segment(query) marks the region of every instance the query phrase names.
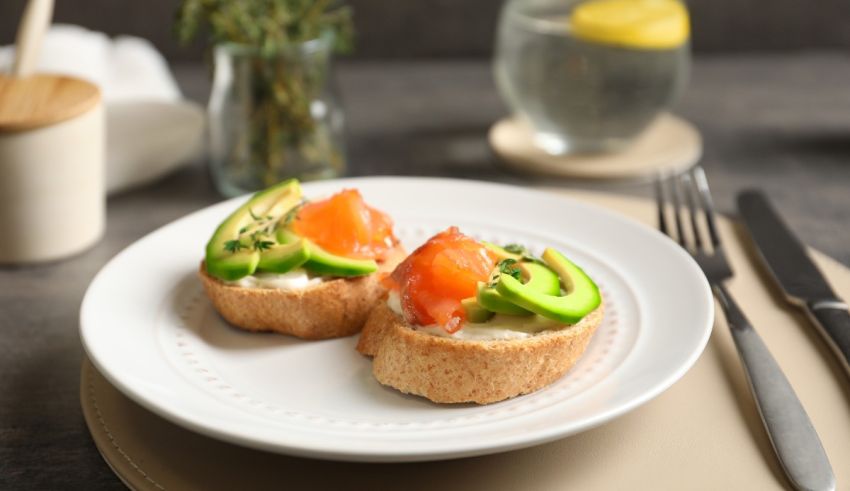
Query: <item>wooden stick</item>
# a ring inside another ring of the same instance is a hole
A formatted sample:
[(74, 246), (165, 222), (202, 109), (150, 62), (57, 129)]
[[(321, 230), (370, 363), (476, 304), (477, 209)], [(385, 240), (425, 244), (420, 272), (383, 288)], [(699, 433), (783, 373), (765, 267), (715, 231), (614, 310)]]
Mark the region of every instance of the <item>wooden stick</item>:
[(16, 54), (12, 72), (13, 77), (27, 77), (34, 72), (41, 46), (43, 37), (51, 21), (54, 4), (54, 0), (29, 0), (21, 19), (16, 37)]

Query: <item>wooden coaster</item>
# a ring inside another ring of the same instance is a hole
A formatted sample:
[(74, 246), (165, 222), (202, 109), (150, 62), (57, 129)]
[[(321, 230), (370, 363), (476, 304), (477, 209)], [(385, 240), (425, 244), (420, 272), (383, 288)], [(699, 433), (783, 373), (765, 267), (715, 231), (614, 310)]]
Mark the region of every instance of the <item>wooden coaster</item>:
[[(505, 453), (449, 461), (394, 464), (345, 463), (297, 458), (239, 447), (201, 435), (175, 425), (136, 404), (116, 389), (86, 359), (81, 372), (81, 403), (86, 422), (96, 445), (108, 464), (130, 488), (144, 490), (183, 489), (223, 490), (242, 489), (402, 489), (409, 490), (454, 489), (494, 491), (524, 489), (532, 491), (562, 489), (605, 490), (627, 486), (633, 489), (779, 489), (788, 488), (763, 428), (727, 327), (720, 316), (704, 354), (683, 379), (649, 403), (602, 426), (548, 444)], [(728, 285), (787, 375), (819, 433), (840, 484), (850, 482), (850, 394), (843, 371), (804, 317), (778, 299), (753, 261), (753, 252), (740, 242), (733, 223), (723, 218), (718, 222), (736, 276)], [(651, 224), (656, 209), (650, 201), (598, 193), (570, 193), (573, 198), (608, 208)], [(850, 299), (850, 270), (817, 252), (813, 256), (840, 296)]]
[(527, 123), (517, 118), (506, 118), (497, 122), (489, 132), (489, 144), (505, 165), (520, 172), (589, 180), (644, 180), (654, 178), (659, 172), (670, 173), (686, 170), (698, 162), (702, 154), (702, 139), (697, 129), (687, 121), (669, 113), (664, 113), (625, 150), (616, 153), (582, 154), (558, 156), (550, 155), (535, 144), (532, 137), (532, 129)]

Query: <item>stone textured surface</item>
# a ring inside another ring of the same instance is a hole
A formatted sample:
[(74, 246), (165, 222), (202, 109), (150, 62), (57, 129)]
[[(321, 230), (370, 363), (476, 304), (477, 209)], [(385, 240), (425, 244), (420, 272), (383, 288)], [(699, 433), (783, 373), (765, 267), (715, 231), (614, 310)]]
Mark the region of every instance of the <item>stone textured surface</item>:
[[(201, 161), (155, 184), (109, 199), (107, 235), (95, 248), (70, 260), (37, 266), (0, 268), (0, 485), (2, 489), (118, 489), (122, 486), (98, 455), (84, 425), (79, 406), (78, 385), (82, 351), (78, 334), (78, 310), (85, 288), (98, 269), (117, 252), (154, 229), (189, 212), (218, 201)], [(696, 64), (690, 90), (677, 109), (703, 130), (706, 148), (704, 162), (721, 210), (732, 211), (735, 192), (745, 186), (761, 186), (769, 192), (793, 228), (810, 244), (850, 266), (850, 83), (850, 64), (843, 54), (813, 54), (700, 58)], [(487, 62), (347, 63), (340, 69), (340, 83), (348, 110), (351, 174), (441, 175), (549, 185), (555, 182), (524, 177), (498, 168), (485, 143), (486, 130), (505, 110), (494, 91)], [(203, 99), (209, 88), (204, 67), (196, 65), (178, 67), (179, 80), (190, 97)], [(643, 186), (618, 186), (613, 190), (650, 195)]]

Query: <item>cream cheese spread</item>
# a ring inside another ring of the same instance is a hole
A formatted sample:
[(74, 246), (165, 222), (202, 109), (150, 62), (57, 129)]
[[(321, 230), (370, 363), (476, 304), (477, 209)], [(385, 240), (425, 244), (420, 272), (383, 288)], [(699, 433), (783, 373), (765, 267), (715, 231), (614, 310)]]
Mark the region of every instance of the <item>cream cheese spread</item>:
[(227, 282), (230, 285), (249, 288), (275, 289), (291, 291), (295, 290), (299, 290), (322, 283), (323, 279), (319, 276), (311, 276), (305, 269), (299, 268), (282, 274), (272, 273), (258, 273), (241, 278), (235, 281)]
[[(424, 333), (436, 336), (465, 340), (500, 340), (525, 339), (543, 331), (562, 328), (564, 325), (537, 315), (527, 316), (517, 316), (497, 314), (486, 323), (467, 323), (459, 330), (454, 333), (449, 333), (439, 326), (435, 325), (423, 326), (416, 326), (415, 329)], [(397, 314), (403, 316), (402, 306), (398, 293), (391, 291), (388, 296), (387, 304), (390, 309)]]

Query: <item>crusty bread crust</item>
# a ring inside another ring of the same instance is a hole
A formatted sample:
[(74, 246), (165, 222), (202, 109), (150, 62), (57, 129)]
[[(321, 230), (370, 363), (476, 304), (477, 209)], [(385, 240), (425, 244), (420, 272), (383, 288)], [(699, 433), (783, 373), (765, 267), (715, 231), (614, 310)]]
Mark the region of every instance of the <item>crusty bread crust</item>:
[(541, 389), (563, 376), (577, 361), (584, 352), (593, 334), (603, 319), (603, 305), (596, 309), (575, 325), (541, 333), (525, 339), (476, 341), (435, 336), (413, 329), (383, 301), (375, 307), (365, 325), (357, 346), (358, 352), (373, 357), (373, 374), (380, 383), (396, 388), (402, 392), (419, 395), (439, 403), (457, 403), (472, 402), (480, 404), (492, 403)]
[(381, 273), (390, 271), (404, 258), (404, 251), (400, 248), (386, 261), (382, 263), (379, 273), (353, 278), (335, 278), (301, 290), (290, 291), (277, 289), (249, 288), (231, 285), (209, 275), (202, 261), (199, 273), (205, 292), (220, 315), (233, 326), (250, 331), (283, 333), (306, 339), (323, 339), (350, 336), (361, 330), (371, 310), (379, 300), (385, 296), (386, 290), (380, 281)]

